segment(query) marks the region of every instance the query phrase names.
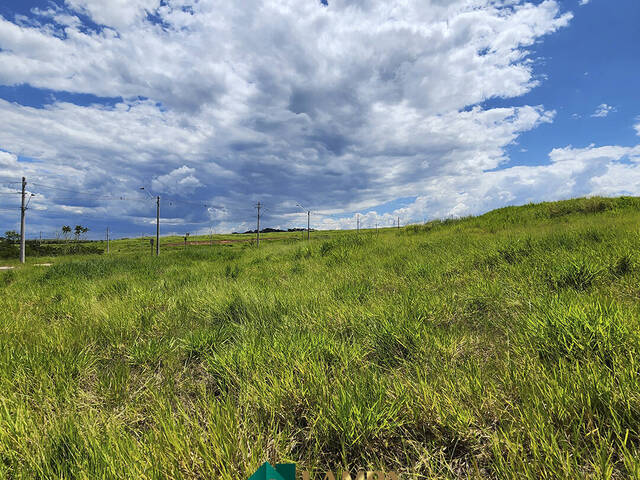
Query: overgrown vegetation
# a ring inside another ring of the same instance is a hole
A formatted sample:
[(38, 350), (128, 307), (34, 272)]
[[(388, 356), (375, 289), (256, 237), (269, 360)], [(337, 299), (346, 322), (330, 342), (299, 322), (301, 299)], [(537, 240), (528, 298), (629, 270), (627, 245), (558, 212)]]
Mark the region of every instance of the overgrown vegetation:
[[(81, 240), (81, 236), (87, 232), (88, 228), (76, 226), (76, 238), (71, 242), (67, 237), (63, 240), (27, 240), (25, 243), (25, 252), (26, 256), (30, 257), (34, 256), (39, 257), (51, 257), (65, 255), (77, 255), (100, 254), (104, 251), (102, 247), (95, 242)], [(13, 259), (18, 258), (20, 249), (20, 234), (14, 231), (7, 231), (0, 239), (0, 259)]]
[(639, 198), (601, 199), (596, 198), (501, 209), (479, 217), (374, 232), (334, 232), (307, 244), (294, 234), (290, 242), (262, 243), (260, 249), (244, 244), (163, 248), (161, 258), (153, 258), (147, 247), (134, 250), (127, 241), (112, 242), (111, 255), (59, 258), (51, 268), (26, 267), (0, 273), (0, 478), (246, 478), (264, 461), (297, 461), (299, 469), (381, 467), (402, 472), (406, 478), (640, 478), (640, 273)]

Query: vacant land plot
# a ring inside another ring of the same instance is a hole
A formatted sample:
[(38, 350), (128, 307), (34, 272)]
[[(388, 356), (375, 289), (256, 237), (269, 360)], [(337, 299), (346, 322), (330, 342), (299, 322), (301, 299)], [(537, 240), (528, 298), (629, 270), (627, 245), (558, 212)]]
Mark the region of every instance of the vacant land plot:
[(260, 249), (244, 244), (165, 249), (161, 258), (120, 252), (113, 241), (111, 255), (59, 258), (48, 268), (28, 266), (0, 272), (0, 478), (247, 478), (262, 461), (296, 461), (299, 469), (378, 467), (405, 473), (405, 478), (619, 478), (640, 476), (640, 272), (639, 199), (594, 199), (501, 209), (480, 217), (379, 232), (336, 233), (326, 240), (264, 243)]

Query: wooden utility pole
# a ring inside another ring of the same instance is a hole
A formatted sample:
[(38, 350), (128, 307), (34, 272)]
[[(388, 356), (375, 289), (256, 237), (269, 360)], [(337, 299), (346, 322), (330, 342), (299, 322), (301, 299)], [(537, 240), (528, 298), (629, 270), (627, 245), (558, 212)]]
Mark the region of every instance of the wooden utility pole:
[(259, 247), (260, 235), (260, 210), (262, 206), (260, 202), (258, 202), (255, 208), (257, 209), (257, 222), (256, 241), (256, 246)]
[(156, 196), (157, 212), (156, 233), (156, 256), (159, 256), (160, 250), (160, 240), (159, 236), (160, 230), (160, 196)]
[(22, 177), (21, 202), (21, 219), (20, 242), (20, 262), (24, 264), (25, 262), (25, 217), (26, 207), (25, 203), (26, 197), (26, 181), (25, 177)]

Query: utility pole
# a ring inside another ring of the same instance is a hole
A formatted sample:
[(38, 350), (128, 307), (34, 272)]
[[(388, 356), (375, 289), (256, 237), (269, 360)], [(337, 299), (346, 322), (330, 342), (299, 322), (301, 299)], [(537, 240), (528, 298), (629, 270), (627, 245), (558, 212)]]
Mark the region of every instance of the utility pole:
[(397, 223), (397, 227), (399, 231), (400, 228), (400, 217), (398, 216)]
[(260, 210), (262, 206), (260, 202), (258, 202), (255, 208), (257, 209), (257, 222), (256, 241), (256, 246), (259, 247), (260, 235)]
[(214, 230), (210, 229), (210, 245), (212, 248), (213, 244), (213, 231)]
[(107, 253), (109, 253), (110, 249), (110, 244), (109, 231), (109, 227), (107, 227), (106, 232), (106, 239)]
[(160, 232), (160, 196), (156, 196), (157, 212), (156, 233), (156, 256), (159, 256), (160, 250), (160, 240), (159, 236)]
[(360, 221), (359, 214), (355, 215), (357, 216), (357, 233), (359, 233), (360, 227)]
[(22, 177), (21, 203), (21, 224), (20, 237), (20, 262), (24, 264), (25, 262), (25, 217), (26, 207), (25, 203), (26, 195), (26, 181), (25, 177)]

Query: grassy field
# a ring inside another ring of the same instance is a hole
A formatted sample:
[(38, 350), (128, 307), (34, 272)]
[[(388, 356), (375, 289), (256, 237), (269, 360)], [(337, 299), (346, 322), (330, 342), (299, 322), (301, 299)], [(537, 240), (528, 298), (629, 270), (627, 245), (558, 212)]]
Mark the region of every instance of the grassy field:
[(404, 473), (403, 478), (640, 478), (640, 198), (592, 199), (505, 208), (480, 217), (372, 232), (320, 232), (307, 244), (299, 232), (256, 247), (246, 243), (164, 248), (159, 259), (130, 239), (112, 243), (110, 255), (54, 258), (52, 267), (27, 266), (0, 273), (0, 478), (245, 479), (264, 461), (297, 461), (298, 469), (333, 470), (379, 467)]

